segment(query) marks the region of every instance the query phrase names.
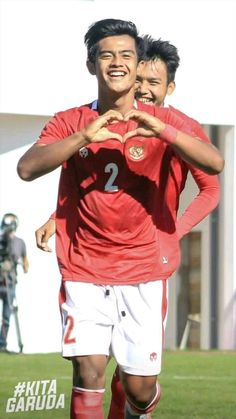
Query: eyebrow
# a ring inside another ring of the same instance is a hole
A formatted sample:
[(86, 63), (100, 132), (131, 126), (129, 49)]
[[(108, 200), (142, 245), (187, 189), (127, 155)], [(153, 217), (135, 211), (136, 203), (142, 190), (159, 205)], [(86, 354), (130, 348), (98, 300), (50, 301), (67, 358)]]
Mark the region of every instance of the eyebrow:
[(147, 78), (137, 75), (136, 78), (137, 79), (141, 80), (142, 78), (142, 80), (145, 79), (149, 81), (162, 81), (162, 79), (158, 77), (145, 77)]
[[(122, 53), (128, 53), (126, 52), (133, 54), (134, 56), (136, 52), (134, 50), (128, 49), (124, 49), (126, 50), (120, 50), (117, 52)], [(101, 50), (97, 53), (100, 55), (104, 53), (109, 53), (113, 54), (114, 52), (114, 50)]]

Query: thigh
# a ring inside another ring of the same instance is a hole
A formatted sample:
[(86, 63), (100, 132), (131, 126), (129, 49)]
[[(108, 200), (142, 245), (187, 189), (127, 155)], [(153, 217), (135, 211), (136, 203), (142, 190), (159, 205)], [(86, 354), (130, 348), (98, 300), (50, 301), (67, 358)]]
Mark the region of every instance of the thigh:
[(66, 281), (65, 286), (65, 299), (61, 303), (62, 324), (63, 328), (62, 351), (63, 356), (67, 357), (93, 355), (108, 355), (111, 341), (112, 327), (112, 322), (110, 316), (110, 307), (105, 296), (105, 291), (104, 287), (88, 283), (83, 283)]
[(164, 321), (166, 313), (166, 281), (160, 280), (144, 284), (140, 284), (136, 286), (121, 287), (120, 292), (125, 315), (114, 327), (112, 339), (112, 352), (119, 365), (121, 370), (128, 374), (140, 376), (155, 376), (159, 374), (161, 370), (162, 356), (162, 351), (164, 339)]

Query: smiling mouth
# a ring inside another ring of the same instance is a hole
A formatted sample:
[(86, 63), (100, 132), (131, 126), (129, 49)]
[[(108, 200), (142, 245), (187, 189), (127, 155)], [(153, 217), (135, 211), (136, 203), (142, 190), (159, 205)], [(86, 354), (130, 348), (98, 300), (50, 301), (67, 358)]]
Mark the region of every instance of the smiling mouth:
[(109, 72), (108, 73), (109, 77), (116, 78), (124, 78), (122, 77), (126, 76), (126, 72), (122, 71), (111, 71)]
[(136, 98), (143, 103), (148, 104), (153, 104), (154, 102), (152, 98), (149, 98), (140, 96)]

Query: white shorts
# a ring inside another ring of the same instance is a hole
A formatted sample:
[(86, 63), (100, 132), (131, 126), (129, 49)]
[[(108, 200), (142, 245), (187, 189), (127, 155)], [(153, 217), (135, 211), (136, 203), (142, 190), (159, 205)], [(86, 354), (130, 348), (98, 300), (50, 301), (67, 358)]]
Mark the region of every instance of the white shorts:
[(101, 354), (114, 356), (122, 371), (135, 375), (158, 375), (161, 370), (162, 351), (164, 338), (164, 326), (167, 308), (166, 280), (160, 280), (144, 284), (115, 286), (105, 286), (79, 282), (68, 281), (64, 282), (65, 292), (65, 300), (61, 304), (61, 308), (63, 328), (62, 353), (63, 357), (69, 357), (86, 355)]

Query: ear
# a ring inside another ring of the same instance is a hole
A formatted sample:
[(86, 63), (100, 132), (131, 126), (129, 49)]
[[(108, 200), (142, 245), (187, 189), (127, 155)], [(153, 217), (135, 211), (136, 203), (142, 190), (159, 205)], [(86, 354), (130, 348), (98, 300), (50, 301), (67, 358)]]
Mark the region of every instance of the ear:
[(168, 86), (167, 89), (167, 95), (171, 95), (174, 91), (176, 87), (176, 85), (174, 81), (171, 81)]
[(88, 60), (87, 60), (86, 64), (89, 72), (91, 75), (96, 75), (95, 64)]

